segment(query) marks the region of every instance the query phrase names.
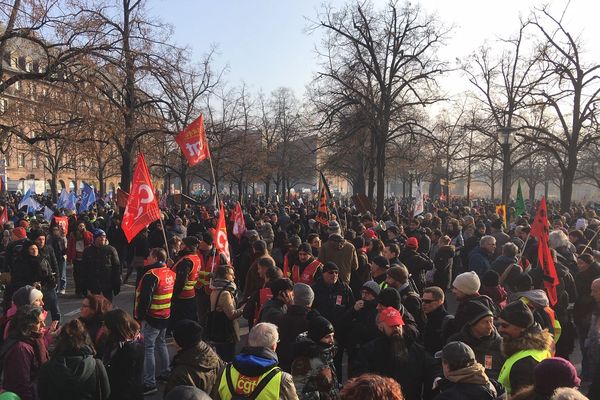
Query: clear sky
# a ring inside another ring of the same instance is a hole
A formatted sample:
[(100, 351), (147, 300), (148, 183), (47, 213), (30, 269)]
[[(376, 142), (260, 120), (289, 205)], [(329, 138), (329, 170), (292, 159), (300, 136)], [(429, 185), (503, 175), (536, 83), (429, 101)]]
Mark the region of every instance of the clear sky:
[[(323, 1), (319, 0), (148, 0), (148, 9), (151, 14), (174, 26), (174, 39), (177, 44), (190, 47), (195, 57), (199, 58), (213, 45), (217, 45), (218, 53), (215, 66), (219, 68), (228, 67), (226, 80), (234, 86), (244, 81), (253, 92), (261, 89), (267, 93), (280, 86), (291, 87), (300, 98), (317, 68), (314, 48), (320, 39), (318, 34), (308, 34), (305, 29), (309, 24), (308, 19), (314, 19)], [(420, 0), (422, 7), (431, 12), (436, 12), (442, 21), (455, 27), (446, 48), (441, 53), (442, 57), (452, 60), (466, 56), (486, 40), (492, 41), (499, 36), (505, 36), (517, 30), (520, 16), (527, 17), (531, 8), (543, 2), (526, 0)], [(569, 29), (576, 34), (581, 34), (586, 44), (590, 61), (600, 62), (600, 25), (597, 21), (600, 9), (597, 2), (590, 0), (571, 0), (569, 11), (565, 17)], [(562, 10), (567, 0), (549, 0), (554, 10)], [(330, 0), (335, 7), (344, 4), (345, 0)], [(379, 6), (386, 4), (387, 0), (373, 0)]]

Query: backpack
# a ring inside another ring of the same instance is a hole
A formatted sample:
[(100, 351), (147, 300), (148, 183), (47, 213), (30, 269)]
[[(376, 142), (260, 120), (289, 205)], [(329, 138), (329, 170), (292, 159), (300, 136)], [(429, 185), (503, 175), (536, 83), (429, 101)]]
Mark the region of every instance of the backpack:
[(232, 396), (230, 400), (246, 400), (248, 399), (253, 400), (257, 399), (262, 391), (266, 386), (278, 373), (283, 371), (278, 367), (273, 368), (258, 384), (250, 395), (248, 396), (241, 395), (236, 393), (231, 377), (231, 370), (232, 364), (228, 364), (224, 371), (228, 388)]

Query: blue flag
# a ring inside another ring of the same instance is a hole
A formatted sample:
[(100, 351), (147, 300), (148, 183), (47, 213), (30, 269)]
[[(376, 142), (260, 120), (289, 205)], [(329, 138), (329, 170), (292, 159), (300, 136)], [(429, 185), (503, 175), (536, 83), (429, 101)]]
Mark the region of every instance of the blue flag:
[(66, 208), (69, 200), (69, 195), (67, 191), (63, 188), (61, 193), (57, 201), (57, 209)]
[(49, 207), (45, 207), (44, 212), (44, 218), (47, 222), (51, 222), (54, 215), (54, 211)]
[(75, 211), (76, 209), (77, 196), (76, 195), (74, 192), (70, 192), (68, 199), (65, 205), (65, 208), (71, 210)]
[(18, 206), (19, 210), (20, 209), (26, 205), (28, 209), (28, 213), (33, 213), (38, 210), (40, 210), (43, 206), (32, 197), (32, 192), (35, 193), (32, 189), (31, 187), (25, 194)]
[(82, 212), (87, 211), (92, 208), (92, 207), (96, 201), (96, 197), (94, 189), (89, 185), (86, 183), (84, 183), (84, 187), (82, 191), (82, 197), (79, 212)]

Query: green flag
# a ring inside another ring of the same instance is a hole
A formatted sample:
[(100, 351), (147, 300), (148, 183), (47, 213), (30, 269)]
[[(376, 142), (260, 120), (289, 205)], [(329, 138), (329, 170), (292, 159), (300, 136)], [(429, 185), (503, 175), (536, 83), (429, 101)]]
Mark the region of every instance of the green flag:
[(516, 215), (520, 216), (524, 214), (525, 210), (525, 206), (521, 188), (520, 182), (519, 180), (518, 185), (517, 194), (515, 208)]

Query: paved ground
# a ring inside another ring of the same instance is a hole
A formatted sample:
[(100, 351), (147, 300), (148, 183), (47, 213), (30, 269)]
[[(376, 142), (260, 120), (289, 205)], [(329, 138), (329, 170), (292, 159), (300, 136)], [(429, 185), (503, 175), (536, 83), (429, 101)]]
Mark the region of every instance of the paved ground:
[[(74, 297), (71, 270), (69, 267), (68, 274), (68, 283), (67, 294), (59, 298), (59, 304), (61, 312), (63, 316), (63, 323), (74, 318), (78, 318), (79, 310), (82, 300)], [(123, 309), (131, 313), (133, 309), (134, 297), (134, 289), (133, 285), (123, 285), (121, 292), (114, 300), (114, 307)], [(248, 330), (246, 321), (242, 318), (239, 321), (243, 337), (239, 349), (245, 341)], [(577, 346), (576, 350), (571, 359), (571, 360), (580, 371), (581, 354)], [(452, 295), (448, 295), (448, 308), (452, 313), (456, 308), (456, 303)], [(161, 386), (158, 394), (146, 397), (147, 399), (154, 400), (163, 399)], [(170, 342), (169, 349), (171, 357), (174, 355), (175, 351), (174, 345)]]

